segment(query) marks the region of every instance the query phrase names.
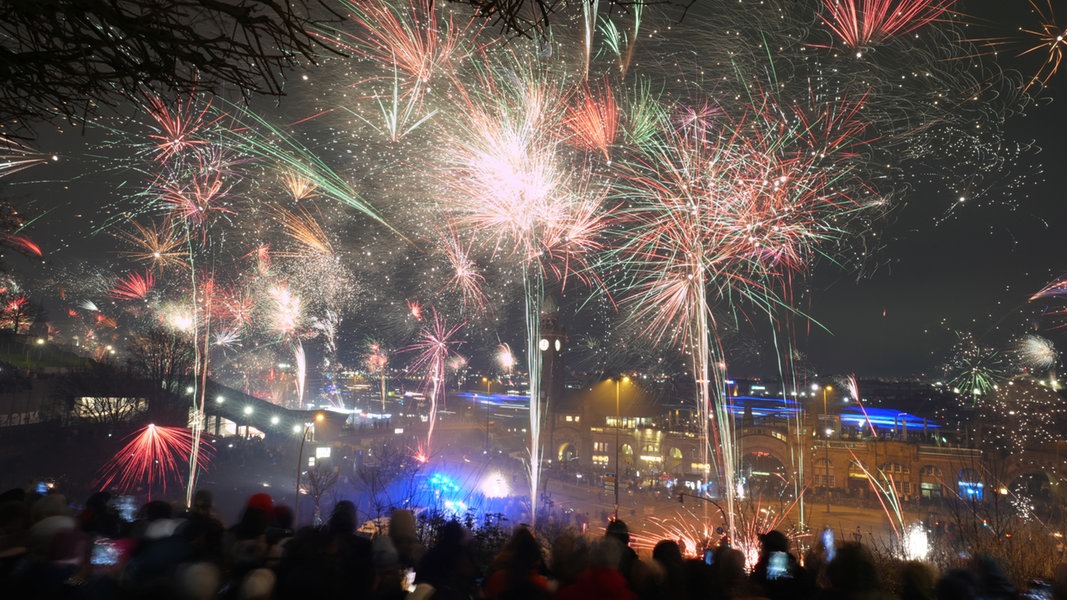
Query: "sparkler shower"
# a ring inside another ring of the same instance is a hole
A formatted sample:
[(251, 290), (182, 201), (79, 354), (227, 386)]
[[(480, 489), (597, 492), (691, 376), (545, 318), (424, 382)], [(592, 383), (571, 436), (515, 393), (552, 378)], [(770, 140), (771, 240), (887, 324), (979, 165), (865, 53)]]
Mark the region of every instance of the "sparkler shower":
[[(428, 432), (414, 453), (427, 461), (456, 346), (488, 366), (498, 346), (515, 348), (529, 404), (527, 469), (530, 518), (537, 519), (542, 467), (550, 460), (542, 436), (551, 407), (542, 382), (541, 318), (546, 296), (566, 296), (575, 307), (610, 306), (610, 329), (629, 328), (684, 363), (703, 442), (700, 471), (724, 499), (728, 532), (736, 532), (741, 458), (725, 396), (732, 360), (723, 332), (768, 322), (789, 348), (813, 323), (805, 314), (814, 300), (805, 283), (817, 265), (835, 263), (846, 271), (878, 262), (879, 229), (888, 213), (916, 202), (915, 189), (936, 190), (923, 208), (943, 219), (982, 203), (1009, 202), (1013, 168), (1027, 152), (1010, 141), (1004, 123), (1035, 104), (1060, 65), (1064, 46), (1050, 6), (1030, 0), (1041, 23), (1022, 30), (1023, 58), (1049, 54), (1037, 70), (1023, 74), (1000, 66), (988, 49), (1009, 40), (974, 34), (966, 6), (953, 0), (708, 0), (679, 15), (674, 6), (578, 3), (561, 13), (552, 30), (511, 38), (463, 4), (420, 0), (338, 1), (339, 19), (312, 32), (337, 53), (293, 75), (288, 98), (271, 108), (229, 104), (223, 98), (145, 96), (140, 121), (102, 118), (92, 124), (110, 136), (93, 154), (103, 175), (122, 181), (105, 222), (93, 224), (123, 244), (108, 277), (81, 277), (62, 297), (83, 346), (101, 351), (124, 330), (164, 323), (196, 349), (191, 436), (182, 447), (160, 427), (122, 456), (140, 457), (159, 445), (187, 450), (190, 494), (196, 482), (208, 376), (231, 377), (248, 393), (303, 410), (318, 395), (314, 384), (339, 374), (346, 340), (360, 339), (356, 366), (374, 382), (386, 413), (388, 371), (406, 367), (426, 377)], [(963, 334), (945, 373), (968, 396), (990, 395), (1002, 377), (999, 355)], [(51, 159), (0, 136), (0, 178), (44, 170)], [(108, 466), (108, 483), (172, 478), (125, 457)], [(1051, 370), (1059, 355), (1033, 335), (1016, 349), (1034, 369)], [(792, 356), (774, 357), (783, 380), (796, 381)], [(0, 242), (40, 255), (36, 244), (14, 233)], [(1034, 300), (1062, 299), (1062, 280), (1034, 294)]]

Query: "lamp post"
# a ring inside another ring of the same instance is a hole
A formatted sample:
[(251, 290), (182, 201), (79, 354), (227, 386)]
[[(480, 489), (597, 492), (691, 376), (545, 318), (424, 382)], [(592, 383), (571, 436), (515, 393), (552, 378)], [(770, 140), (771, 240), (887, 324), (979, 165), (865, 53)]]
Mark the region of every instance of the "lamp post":
[(830, 482), (829, 439), (833, 429), (827, 428), (825, 431), (826, 437), (824, 441), (824, 460), (826, 472), (826, 512), (831, 513)]
[(303, 450), (309, 431), (313, 428), (316, 423), (322, 423), (324, 420), (324, 415), (318, 412), (315, 416), (314, 421), (305, 423), (302, 434), (298, 453), (294, 509), (294, 527), (299, 523), (299, 514), (300, 486), (303, 467), (302, 461), (303, 459)]
[[(726, 513), (722, 506), (710, 498), (700, 495), (689, 494), (684, 492), (679, 492), (677, 497), (679, 504), (684, 504), (684, 499), (686, 496), (700, 500), (711, 504), (718, 509), (722, 518), (722, 522), (724, 527), (729, 525), (729, 521), (726, 515)], [(726, 534), (732, 539), (733, 532), (730, 531)]]
[[(831, 513), (831, 497), (830, 474), (829, 451), (829, 439), (833, 430), (829, 427), (825, 428), (824, 451), (824, 458), (826, 474), (825, 485), (826, 483), (826, 512)], [(829, 423), (827, 405), (827, 392), (832, 391), (833, 387), (828, 385), (823, 388), (823, 394), (824, 422)]]
[(487, 398), (485, 402), (485, 447), (484, 452), (487, 456), (489, 453), (490, 439), (490, 410), (489, 397), (491, 394), (491, 380), (487, 377), (482, 377), (482, 381), (486, 384), (487, 394)]
[(619, 488), (621, 472), (620, 465), (620, 389), (621, 383), (630, 381), (628, 376), (623, 376), (615, 379), (615, 403), (616, 407), (615, 416), (615, 461), (614, 504), (613, 519), (618, 520), (619, 502)]

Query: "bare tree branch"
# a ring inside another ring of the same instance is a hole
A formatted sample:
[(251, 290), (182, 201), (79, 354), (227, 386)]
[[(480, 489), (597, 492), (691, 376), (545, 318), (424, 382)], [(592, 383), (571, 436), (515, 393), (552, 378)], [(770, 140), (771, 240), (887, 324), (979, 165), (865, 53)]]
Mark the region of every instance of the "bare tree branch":
[[(592, 0), (580, 0), (576, 2), (564, 0), (450, 0), (451, 2), (472, 6), (479, 14), (490, 18), (506, 32), (527, 35), (548, 30), (555, 15), (567, 6), (585, 3), (592, 3)], [(675, 2), (668, 0), (603, 0), (602, 4), (611, 7), (626, 10), (636, 5), (667, 5), (680, 4), (686, 12), (697, 0), (690, 0)]]
[(271, 0), (0, 0), (0, 121), (27, 129), (35, 121), (46, 121), (59, 117), (73, 119), (124, 99), (137, 99), (146, 88), (156, 93), (222, 92), (233, 86), (243, 94), (284, 95), (284, 70), (305, 61), (313, 62), (325, 46), (307, 32), (314, 24), (340, 17), (322, 0), (298, 2)]

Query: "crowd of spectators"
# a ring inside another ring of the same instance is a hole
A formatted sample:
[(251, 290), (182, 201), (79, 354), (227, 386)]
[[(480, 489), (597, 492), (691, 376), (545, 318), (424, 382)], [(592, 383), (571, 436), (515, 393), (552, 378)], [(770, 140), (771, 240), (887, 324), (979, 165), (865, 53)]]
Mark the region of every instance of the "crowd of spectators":
[[(443, 522), (426, 545), (418, 536), (415, 517), (408, 510), (393, 511), (387, 532), (372, 538), (359, 534), (355, 505), (348, 501), (338, 501), (324, 524), (293, 529), (293, 512), (262, 492), (249, 497), (237, 521), (227, 528), (214, 512), (211, 492), (200, 490), (188, 510), (160, 501), (149, 501), (130, 522), (122, 518), (107, 493), (93, 494), (78, 511), (59, 492), (41, 495), (16, 489), (0, 495), (0, 597), (46, 599), (145, 599), (158, 600), (332, 598), (391, 600), (551, 600), (728, 600), (749, 598), (835, 600), (917, 600), (1010, 599), (1024, 597), (993, 559), (981, 555), (966, 565), (940, 572), (926, 563), (906, 562), (888, 582), (863, 544), (848, 542), (829, 549), (818, 544), (800, 558), (786, 535), (774, 530), (760, 535), (760, 556), (749, 570), (742, 552), (724, 543), (700, 558), (685, 558), (677, 540), (661, 540), (649, 556), (639, 556), (630, 546), (630, 533), (623, 520), (610, 521), (601, 534), (564, 533), (547, 542), (526, 526), (518, 527), (491, 561), (479, 561), (470, 532), (458, 521)], [(1033, 591), (1062, 599), (1061, 589), (1052, 586)]]

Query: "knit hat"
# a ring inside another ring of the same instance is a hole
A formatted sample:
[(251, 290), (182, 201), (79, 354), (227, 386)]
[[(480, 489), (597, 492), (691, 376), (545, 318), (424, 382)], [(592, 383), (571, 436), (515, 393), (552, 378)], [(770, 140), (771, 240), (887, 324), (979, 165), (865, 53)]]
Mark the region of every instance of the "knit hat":
[(608, 522), (605, 534), (606, 537), (613, 537), (628, 545), (630, 540), (630, 535), (627, 524), (620, 519), (615, 518)]
[(257, 493), (250, 496), (246, 504), (246, 507), (252, 509), (256, 509), (268, 516), (272, 515), (273, 511), (273, 501), (270, 495), (265, 493)]

